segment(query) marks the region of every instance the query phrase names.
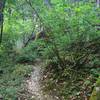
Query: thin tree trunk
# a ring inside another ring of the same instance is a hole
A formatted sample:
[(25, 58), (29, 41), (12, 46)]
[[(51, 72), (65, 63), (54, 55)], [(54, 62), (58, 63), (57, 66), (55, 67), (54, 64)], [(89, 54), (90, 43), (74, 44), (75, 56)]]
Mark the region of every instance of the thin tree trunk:
[(97, 4), (97, 8), (99, 8), (100, 6), (100, 0), (96, 0)]
[(0, 45), (2, 41), (3, 30), (3, 26), (4, 18), (3, 11), (4, 13), (5, 4), (6, 0), (1, 0), (0, 3), (0, 30), (1, 28), (0, 33)]
[(2, 41), (3, 29), (3, 21), (2, 21), (1, 25), (0, 28), (1, 26), (0, 38), (0, 45)]

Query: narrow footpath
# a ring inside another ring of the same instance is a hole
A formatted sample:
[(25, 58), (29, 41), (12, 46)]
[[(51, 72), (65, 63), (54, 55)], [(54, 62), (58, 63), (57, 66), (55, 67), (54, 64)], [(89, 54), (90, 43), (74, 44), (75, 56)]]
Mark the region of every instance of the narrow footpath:
[(38, 63), (34, 65), (33, 66), (33, 72), (31, 74), (30, 78), (26, 80), (26, 87), (29, 93), (32, 94), (32, 98), (31, 96), (32, 100), (60, 100), (58, 97), (50, 95), (50, 94), (45, 93), (42, 89), (43, 85), (41, 83), (40, 79), (42, 78), (43, 74), (42, 75), (43, 71), (42, 64), (40, 63), (41, 64)]

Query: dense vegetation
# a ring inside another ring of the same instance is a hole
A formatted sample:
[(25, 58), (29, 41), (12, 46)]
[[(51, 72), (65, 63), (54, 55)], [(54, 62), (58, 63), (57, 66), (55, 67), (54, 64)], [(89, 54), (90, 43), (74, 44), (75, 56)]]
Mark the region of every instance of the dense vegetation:
[(25, 79), (32, 70), (32, 68), (30, 65), (35, 63), (36, 59), (41, 59), (44, 64), (44, 74), (42, 82), (46, 86), (43, 88), (47, 93), (51, 90), (62, 100), (89, 100), (90, 96), (92, 100), (96, 100), (91, 97), (94, 86), (96, 88), (95, 84), (97, 79), (99, 84), (98, 87), (100, 88), (99, 78), (100, 74), (100, 10), (98, 2), (99, 1), (91, 0), (37, 0), (0, 0), (0, 28), (1, 32), (0, 37), (0, 98), (4, 98), (4, 100), (15, 100), (20, 98), (20, 93), (25, 92), (22, 85), (23, 80)]

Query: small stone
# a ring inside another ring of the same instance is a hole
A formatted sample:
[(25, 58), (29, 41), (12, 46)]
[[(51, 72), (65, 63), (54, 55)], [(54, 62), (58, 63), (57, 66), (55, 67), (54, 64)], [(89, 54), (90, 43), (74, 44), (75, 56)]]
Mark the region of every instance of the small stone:
[(60, 98), (56, 96), (54, 97), (58, 100)]
[(56, 89), (53, 90), (56, 91)]
[(34, 96), (33, 96), (30, 98), (34, 99)]
[(80, 93), (81, 92), (77, 92), (76, 95), (79, 95)]
[(45, 95), (45, 98), (47, 98), (47, 95)]

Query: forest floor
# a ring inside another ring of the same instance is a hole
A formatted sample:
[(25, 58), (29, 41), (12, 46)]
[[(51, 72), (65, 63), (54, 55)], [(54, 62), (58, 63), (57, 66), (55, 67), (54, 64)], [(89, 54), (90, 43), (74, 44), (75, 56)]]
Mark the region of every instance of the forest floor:
[(44, 83), (43, 85), (41, 81), (44, 81), (42, 80), (43, 76), (43, 71), (44, 67), (43, 69), (43, 63), (39, 62), (35, 63), (37, 64), (32, 65), (32, 69), (33, 69), (31, 73), (29, 78), (26, 79), (25, 83), (25, 87), (29, 97), (30, 94), (30, 99), (28, 100), (32, 99), (30, 100), (60, 100), (59, 97), (58, 97), (55, 95), (50, 91), (50, 93), (48, 93), (44, 92), (43, 87), (44, 89), (45, 85)]

